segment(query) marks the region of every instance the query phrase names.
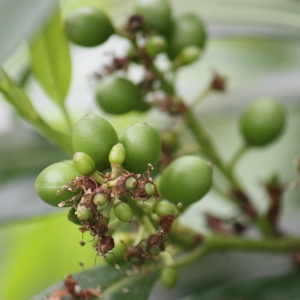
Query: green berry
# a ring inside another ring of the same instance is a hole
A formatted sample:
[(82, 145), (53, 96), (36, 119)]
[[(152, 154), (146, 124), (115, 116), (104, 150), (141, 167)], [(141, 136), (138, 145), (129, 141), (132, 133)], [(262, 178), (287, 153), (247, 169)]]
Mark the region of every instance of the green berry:
[(132, 176), (131, 176), (127, 178), (125, 182), (125, 189), (128, 190), (132, 190), (136, 188), (137, 184), (138, 183), (136, 178)]
[(67, 217), (69, 221), (77, 225), (82, 225), (81, 221), (78, 218), (76, 214), (76, 211), (74, 207), (72, 207), (69, 211)]
[(167, 46), (167, 43), (165, 38), (161, 36), (154, 36), (150, 37), (146, 44), (146, 50), (148, 54), (152, 57), (153, 57), (165, 51)]
[(243, 136), (247, 144), (251, 146), (264, 146), (275, 140), (282, 132), (284, 128), (285, 124), (286, 114), (284, 109), (282, 105), (278, 100), (271, 98), (261, 98), (249, 105), (246, 109), (242, 115), (240, 119), (240, 128)]
[(77, 9), (73, 11), (68, 15), (64, 21), (65, 31), (70, 41), (81, 46), (87, 47), (91, 47), (100, 45), (104, 43), (114, 32), (112, 24), (108, 16), (102, 11), (95, 7), (89, 6), (85, 6)]
[(78, 219), (82, 221), (84, 220), (88, 220), (91, 216), (91, 212), (90, 212), (89, 208), (86, 207), (86, 206), (79, 204), (76, 210), (76, 211), (75, 215), (76, 214)]
[(83, 152), (76, 152), (73, 156), (73, 163), (78, 171), (82, 174), (82, 175), (87, 176), (94, 172), (96, 168), (93, 160), (90, 156)]
[(123, 166), (128, 171), (136, 173), (142, 173), (146, 171), (149, 163), (155, 166), (160, 158), (161, 150), (161, 142), (159, 134), (155, 128), (145, 123), (136, 123), (132, 125), (123, 129), (119, 134), (119, 138), (121, 143), (123, 144), (126, 151), (126, 157)]
[(62, 190), (62, 187), (66, 185), (77, 177), (81, 175), (73, 164), (71, 160), (69, 161), (64, 161), (52, 164), (44, 169), (38, 176), (35, 182), (35, 188), (38, 195), (42, 200), (49, 204), (53, 206), (58, 206), (62, 202), (67, 200), (79, 194), (81, 191), (79, 188), (76, 192), (68, 191), (63, 191), (57, 194), (57, 192)]
[(170, 30), (171, 22), (172, 15), (171, 8), (167, 0), (138, 0), (134, 8), (134, 12), (142, 16), (144, 21), (143, 27), (144, 31), (151, 33), (157, 33), (166, 34)]
[(126, 203), (121, 201), (119, 201), (114, 205), (113, 210), (115, 215), (120, 221), (125, 222), (130, 222), (132, 221), (133, 213), (130, 206)]
[(109, 160), (110, 164), (117, 164), (122, 165), (125, 159), (126, 153), (125, 149), (123, 145), (124, 144), (119, 143), (115, 145), (114, 145), (111, 150), (109, 154)]
[(154, 196), (157, 191), (156, 187), (153, 183), (149, 182), (148, 181), (145, 185), (145, 191), (148, 197), (150, 197)]
[(93, 203), (98, 206), (103, 206), (108, 202), (108, 198), (106, 194), (102, 193), (96, 193), (93, 198)]
[(187, 65), (192, 63), (199, 59), (199, 58), (201, 54), (201, 50), (199, 47), (191, 45), (184, 48), (180, 53), (176, 60), (176, 62), (180, 65)]
[(177, 284), (179, 273), (177, 268), (175, 267), (170, 266), (166, 266), (164, 267), (163, 267), (160, 274), (160, 278), (162, 283), (164, 287), (169, 288), (173, 288)]
[(185, 208), (202, 198), (209, 190), (212, 184), (212, 165), (199, 157), (190, 155), (187, 155), (176, 159), (168, 165), (164, 171), (163, 171), (160, 183), (160, 190), (163, 196), (174, 204), (182, 203)]
[(126, 252), (127, 248), (126, 250), (127, 245), (130, 245), (134, 240), (134, 235), (128, 232), (116, 232), (113, 237), (114, 238), (115, 246), (113, 250), (113, 255), (108, 255), (105, 260), (105, 262), (111, 265), (115, 265), (116, 264), (120, 265), (125, 263), (124, 256)]
[(177, 205), (175, 205), (167, 200), (162, 200), (156, 204), (154, 208), (154, 213), (156, 213), (159, 217), (163, 217), (165, 215), (169, 215), (173, 214), (174, 215), (178, 214), (178, 210), (176, 206)]
[(102, 110), (106, 112), (112, 114), (118, 115), (127, 113), (133, 110), (138, 109), (140, 102), (142, 102), (142, 95), (139, 90), (137, 86), (129, 80), (124, 78), (117, 77), (107, 79), (101, 83), (98, 87), (96, 91), (96, 96), (97, 102)]
[(90, 156), (95, 163), (97, 170), (102, 170), (110, 166), (108, 157), (111, 150), (113, 146), (119, 142), (118, 137), (116, 132), (110, 123), (103, 118), (96, 115), (91, 114), (85, 116), (76, 122), (73, 130), (72, 137), (73, 147), (75, 152), (83, 152)]
[(206, 41), (206, 33), (204, 25), (202, 21), (195, 14), (189, 13), (184, 13), (177, 18), (173, 23), (172, 29), (170, 33), (167, 38), (167, 54), (170, 60), (174, 60), (181, 52), (185, 48), (188, 46), (195, 46), (203, 49), (205, 45)]

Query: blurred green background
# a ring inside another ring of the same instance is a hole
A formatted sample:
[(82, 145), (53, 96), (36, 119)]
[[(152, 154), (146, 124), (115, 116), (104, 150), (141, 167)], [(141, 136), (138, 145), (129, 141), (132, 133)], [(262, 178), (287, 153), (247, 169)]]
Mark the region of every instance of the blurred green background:
[[(284, 137), (269, 147), (249, 153), (241, 161), (237, 170), (242, 181), (255, 200), (255, 204), (262, 212), (267, 206), (260, 182), (273, 172), (279, 172), (285, 182), (293, 180), (296, 175), (292, 160), (299, 154), (300, 102), (300, 2), (295, 0), (260, 0), (237, 1), (171, 0), (175, 15), (185, 11), (197, 12), (206, 22), (210, 38), (203, 58), (193, 66), (182, 70), (178, 76), (178, 91), (189, 102), (207, 83), (213, 70), (217, 71), (228, 78), (228, 91), (223, 95), (213, 95), (195, 111), (203, 121), (224, 158), (229, 159), (241, 142), (237, 122), (240, 111), (251, 101), (261, 96), (274, 96), (282, 101), (290, 114)], [(49, 164), (66, 158), (65, 154), (33, 131), (31, 127), (19, 118), (11, 108), (0, 98), (0, 203), (2, 208), (0, 212), (0, 300), (25, 300), (62, 278), (66, 274), (80, 271), (79, 262), (83, 262), (86, 268), (93, 267), (95, 255), (90, 244), (80, 248), (81, 233), (66, 219), (66, 210), (49, 207), (38, 199), (34, 190), (34, 181), (39, 172)], [(22, 0), (0, 0), (0, 60), (3, 68), (17, 80), (28, 65), (28, 51), (25, 41), (42, 25), (44, 20), (51, 12), (54, 1)], [(93, 91), (88, 77), (105, 61), (105, 51), (112, 49), (121, 52), (123, 41), (112, 37), (107, 45), (86, 50), (72, 45), (73, 78), (67, 102), (74, 121), (87, 112), (94, 111)], [(104, 8), (117, 25), (123, 23), (134, 1), (124, 0), (63, 0), (61, 4), (64, 14), (79, 6), (90, 4)], [(205, 229), (201, 211), (213, 211), (230, 215), (233, 209), (211, 192), (183, 216), (183, 222), (196, 229)], [(300, 194), (299, 190), (286, 193), (281, 221), (282, 228), (292, 234), (299, 235)], [(47, 120), (59, 124), (61, 117), (32, 77), (25, 86), (34, 103)], [(110, 118), (117, 129), (137, 119), (144, 118), (153, 123), (163, 122), (162, 115), (151, 113), (147, 116), (132, 114), (122, 117)], [(217, 294), (207, 292), (203, 299), (219, 299)], [(225, 264), (224, 259), (220, 258), (220, 265)], [(97, 265), (102, 263), (99, 257)], [(210, 278), (215, 278), (212, 272)]]

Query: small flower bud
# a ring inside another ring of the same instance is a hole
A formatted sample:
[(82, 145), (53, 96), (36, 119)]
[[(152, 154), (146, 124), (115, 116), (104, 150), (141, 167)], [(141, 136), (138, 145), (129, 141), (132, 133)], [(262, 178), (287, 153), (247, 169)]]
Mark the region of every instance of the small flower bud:
[(80, 220), (88, 220), (90, 218), (91, 214), (90, 210), (85, 206), (83, 205), (78, 205), (76, 212), (77, 218)]
[(117, 143), (119, 144), (114, 145), (111, 150), (109, 154), (109, 160), (110, 164), (117, 164), (121, 165), (124, 163), (125, 159), (125, 154), (126, 156), (125, 149), (122, 143)]
[(165, 51), (166, 49), (167, 43), (165, 38), (161, 36), (154, 36), (150, 37), (146, 45), (146, 50), (148, 54), (152, 57), (153, 57)]
[(182, 50), (177, 58), (176, 57), (175, 64), (182, 66), (190, 64), (198, 60), (201, 55), (201, 50), (199, 47), (191, 45), (186, 47)]
[(115, 215), (120, 221), (125, 222), (130, 222), (132, 221), (133, 213), (130, 206), (126, 203), (121, 201), (119, 201), (114, 205), (113, 210)]
[(157, 191), (156, 186), (152, 183), (151, 182), (147, 182), (145, 185), (145, 191), (147, 195), (147, 196), (151, 197), (151, 196), (155, 195), (155, 194)]
[(163, 267), (160, 274), (160, 278), (163, 285), (167, 288), (172, 288), (177, 284), (178, 278), (178, 269), (175, 267), (170, 266), (167, 266)]
[(178, 210), (176, 206), (170, 202), (166, 200), (163, 200), (159, 202), (155, 205), (154, 211), (159, 217), (163, 217), (165, 215), (178, 214)]
[(135, 189), (135, 188), (137, 185), (137, 179), (135, 177), (131, 176), (127, 178), (125, 182), (125, 189), (127, 190), (131, 190)]
[(103, 193), (98, 193), (94, 195), (93, 199), (93, 203), (98, 206), (103, 206), (107, 203), (108, 199), (106, 195)]
[(82, 175), (87, 176), (93, 173), (95, 170), (96, 169), (95, 164), (92, 158), (87, 154), (83, 152), (76, 152), (73, 156), (73, 163), (78, 171), (79, 171)]

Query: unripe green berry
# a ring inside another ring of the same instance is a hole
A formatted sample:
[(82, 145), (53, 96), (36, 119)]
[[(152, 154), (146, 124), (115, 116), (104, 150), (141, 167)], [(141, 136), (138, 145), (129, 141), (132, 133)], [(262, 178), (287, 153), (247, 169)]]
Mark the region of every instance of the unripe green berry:
[(125, 189), (128, 190), (132, 190), (136, 188), (137, 184), (137, 179), (135, 177), (131, 176), (127, 178), (125, 182)]
[(174, 60), (181, 52), (185, 48), (188, 46), (196, 46), (200, 48), (200, 49), (204, 49), (206, 42), (206, 32), (205, 27), (202, 21), (196, 14), (190, 13), (184, 13), (177, 17), (173, 22), (172, 30), (171, 31), (167, 38), (167, 54), (170, 60)]
[(96, 99), (101, 109), (110, 114), (118, 115), (127, 113), (133, 110), (138, 109), (143, 99), (142, 95), (139, 89), (132, 81), (125, 78), (119, 77), (110, 77), (101, 82), (96, 91)]
[(70, 41), (81, 46), (88, 47), (92, 47), (97, 46), (103, 43), (114, 33), (114, 29), (111, 22), (110, 18), (101, 10), (95, 7), (91, 6), (84, 6), (74, 10), (65, 18), (64, 23), (66, 33)]
[(77, 195), (81, 192), (81, 188), (76, 191), (70, 191), (68, 190), (57, 193), (59, 191), (61, 191), (63, 186), (67, 184), (78, 176), (82, 175), (78, 171), (74, 165), (71, 160), (67, 160), (56, 163), (50, 165), (43, 170), (38, 176), (35, 182), (35, 188), (37, 193), (42, 200), (49, 204), (57, 207), (60, 203), (69, 199)]
[(120, 265), (125, 263), (124, 256), (126, 252), (127, 248), (126, 246), (131, 244), (134, 240), (134, 235), (129, 232), (116, 232), (113, 236), (115, 244), (115, 246), (113, 250), (113, 255), (108, 255), (105, 260), (105, 262), (111, 265), (115, 265), (116, 264)]
[(188, 156), (183, 156), (176, 159), (167, 166), (163, 171), (160, 183), (160, 191), (163, 197), (164, 197), (174, 204), (182, 203), (184, 209), (202, 198), (209, 190), (212, 184), (212, 164), (199, 157), (192, 155), (186, 155)]
[(98, 206), (104, 206), (108, 201), (108, 196), (107, 198), (106, 194), (102, 193), (96, 193), (93, 198), (93, 203)]
[(160, 158), (161, 150), (162, 146), (160, 136), (158, 132), (155, 128), (151, 126), (146, 123), (136, 123), (132, 125), (125, 128), (119, 133), (119, 137), (120, 141), (124, 146), (126, 151), (126, 157), (123, 166), (127, 171), (133, 172), (137, 174), (142, 173), (146, 171), (149, 163), (155, 166)]
[(273, 141), (281, 134), (284, 128), (285, 124), (285, 111), (282, 105), (278, 100), (271, 98), (261, 98), (254, 102), (249, 105), (242, 115), (240, 121), (240, 128), (244, 138), (248, 145), (257, 147), (264, 146)]
[(78, 171), (82, 174), (82, 175), (87, 176), (94, 172), (96, 168), (93, 160), (90, 156), (83, 152), (76, 152), (73, 156), (73, 163)]
[(151, 37), (150, 37), (148, 41), (147, 40), (146, 49), (147, 53), (152, 57), (153, 57), (165, 51), (166, 49), (167, 43), (165, 38), (161, 36), (153, 36)]
[(126, 203), (121, 201), (119, 201), (114, 205), (113, 210), (115, 215), (120, 221), (125, 222), (130, 222), (132, 221), (133, 213), (130, 206)]
[(113, 146), (119, 142), (117, 134), (112, 125), (108, 121), (101, 117), (96, 115), (91, 114), (85, 116), (77, 121), (73, 129), (72, 136), (72, 141), (75, 152), (83, 152), (87, 154), (92, 158), (96, 165), (96, 169), (100, 171), (110, 166), (108, 158), (110, 152)]
[(67, 217), (69, 221), (77, 225), (82, 225), (80, 220), (78, 218), (76, 214), (76, 211), (74, 207), (72, 207), (69, 211)]
[(149, 182), (148, 181), (145, 185), (145, 191), (148, 197), (150, 197), (154, 195), (155, 195), (155, 194), (157, 191), (156, 187), (153, 183)]
[(154, 213), (156, 213), (159, 217), (163, 217), (164, 215), (177, 214), (178, 214), (178, 210), (176, 206), (172, 203), (166, 200), (161, 200), (161, 201), (157, 203), (154, 209)]
[(179, 273), (177, 268), (175, 267), (170, 266), (166, 266), (164, 267), (163, 267), (160, 274), (160, 278), (162, 283), (164, 287), (168, 288), (172, 288), (177, 284)]
[(87, 220), (91, 217), (91, 213), (89, 209), (86, 206), (79, 204), (76, 210), (76, 214), (78, 219), (81, 220)]
[(170, 3), (166, 0), (137, 0), (134, 8), (134, 12), (142, 16), (143, 18), (143, 30), (150, 33), (157, 33), (166, 34), (169, 30), (171, 25), (172, 13)]
[(175, 64), (182, 65), (187, 65), (192, 63), (199, 59), (200, 56), (202, 51), (201, 50), (199, 47), (192, 45), (185, 47), (180, 53), (178, 57), (176, 58), (175, 63)]
[(122, 143), (117, 143), (119, 144), (114, 145), (111, 150), (109, 154), (109, 160), (110, 164), (117, 164), (122, 165), (125, 160), (126, 152), (124, 147)]

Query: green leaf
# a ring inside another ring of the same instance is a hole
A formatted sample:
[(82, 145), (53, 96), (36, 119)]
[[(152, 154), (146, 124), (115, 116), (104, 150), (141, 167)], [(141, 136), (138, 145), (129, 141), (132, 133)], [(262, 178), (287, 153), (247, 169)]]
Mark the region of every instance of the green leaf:
[(64, 134), (55, 130), (48, 125), (35, 109), (25, 91), (19, 86), (2, 70), (2, 76), (0, 76), (0, 91), (4, 96), (5, 99), (15, 108), (19, 115), (23, 118), (28, 122), (35, 126), (36, 129), (40, 132), (46, 137), (53, 141), (68, 153), (73, 153), (73, 148), (71, 142), (71, 138)]
[(194, 300), (198, 299), (209, 300), (220, 299), (224, 300), (245, 299), (270, 300), (277, 300), (286, 299), (293, 300), (299, 299), (300, 289), (299, 281), (300, 275), (296, 272), (283, 274), (272, 276), (243, 280), (236, 280), (222, 283), (216, 287), (212, 287), (203, 292), (192, 292), (181, 300)]
[(236, 300), (240, 299), (247, 300), (279, 300), (284, 299), (295, 300), (299, 300), (300, 288), (299, 281), (300, 275), (296, 268), (291, 262), (291, 254), (260, 253), (240, 252), (233, 251), (226, 253), (223, 252), (211, 254), (181, 269), (180, 272), (178, 285), (173, 289), (167, 290), (159, 284), (156, 285), (149, 300), (163, 300), (167, 299), (186, 300), (213, 300), (217, 299), (228, 300)]
[(59, 105), (63, 104), (67, 95), (69, 89), (71, 78), (71, 61), (68, 41), (64, 33), (62, 25), (60, 10), (57, 9), (49, 21), (34, 40), (30, 44), (30, 49), (33, 72), (45, 90)]
[(32, 123), (37, 122), (40, 118), (38, 113), (33, 106), (30, 100), (24, 90), (17, 85), (2, 69), (2, 75), (0, 78), (0, 91), (4, 94), (5, 98), (17, 111), (24, 119)]
[[(118, 270), (111, 266), (104, 265), (106, 266), (97, 267), (74, 276), (82, 290), (88, 288), (94, 289), (101, 288), (100, 298), (114, 300), (120, 299), (125, 300), (130, 300), (135, 299), (144, 300), (148, 299), (153, 286), (157, 279), (159, 274), (157, 270), (149, 274), (142, 274), (128, 275), (129, 269), (123, 266)], [(64, 283), (60, 282), (41, 293), (33, 297), (32, 300), (43, 300), (53, 292), (64, 288)]]

